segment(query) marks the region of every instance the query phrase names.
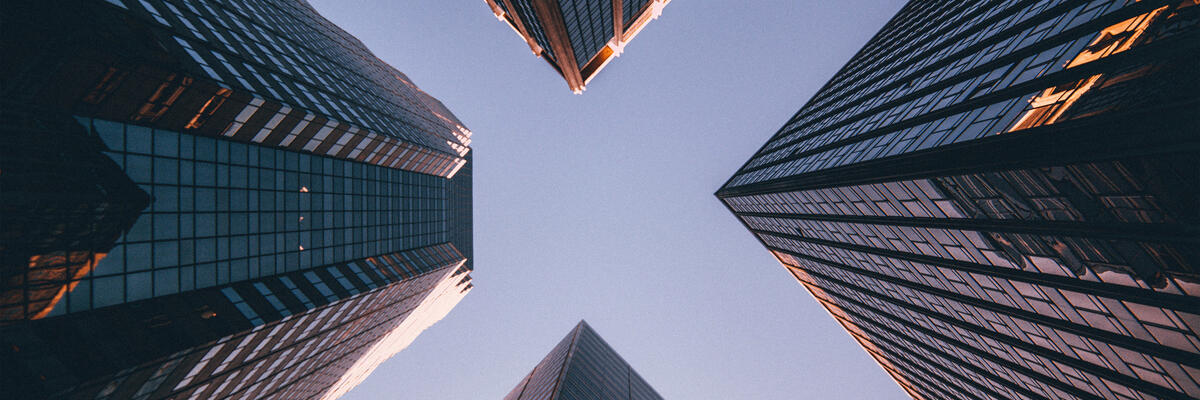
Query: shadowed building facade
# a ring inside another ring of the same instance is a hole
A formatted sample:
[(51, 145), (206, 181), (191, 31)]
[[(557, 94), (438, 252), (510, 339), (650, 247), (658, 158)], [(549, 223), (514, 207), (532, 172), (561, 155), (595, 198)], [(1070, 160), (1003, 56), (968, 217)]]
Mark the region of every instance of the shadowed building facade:
[(580, 321), (577, 325), (503, 400), (658, 400), (662, 399), (636, 371), (627, 363), (584, 321)]
[(471, 133), (446, 107), (301, 0), (206, 1), (176, 0), (72, 0), (63, 2), (5, 2), (0, 11), (2, 35), (0, 153), (0, 392), (18, 398), (148, 399), (153, 398), (337, 398), (442, 317), (471, 290)]
[(577, 94), (585, 90), (587, 85), (604, 66), (622, 53), (625, 46), (652, 20), (657, 18), (670, 0), (486, 0), (497, 18), (505, 22), (527, 42), (534, 54), (548, 62), (566, 81), (570, 89)]
[(911, 1), (715, 193), (742, 223), (913, 398), (1146, 399), (1200, 397), (1200, 191), (1200, 140), (1196, 110), (1200, 109), (1200, 5), (1195, 1)]

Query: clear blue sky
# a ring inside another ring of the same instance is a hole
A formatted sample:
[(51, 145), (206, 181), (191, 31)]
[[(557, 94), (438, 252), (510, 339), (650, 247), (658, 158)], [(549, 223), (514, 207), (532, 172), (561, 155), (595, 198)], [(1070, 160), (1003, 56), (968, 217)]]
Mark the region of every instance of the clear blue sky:
[(458, 307), (343, 398), (350, 399), (501, 399), (582, 317), (667, 399), (901, 399), (903, 392), (711, 194), (901, 7), (901, 0), (796, 1), (792, 0), (675, 0), (578, 96), (504, 24), (495, 19), (483, 0), (309, 0), (317, 9), (450, 108), (474, 133), (475, 288)]

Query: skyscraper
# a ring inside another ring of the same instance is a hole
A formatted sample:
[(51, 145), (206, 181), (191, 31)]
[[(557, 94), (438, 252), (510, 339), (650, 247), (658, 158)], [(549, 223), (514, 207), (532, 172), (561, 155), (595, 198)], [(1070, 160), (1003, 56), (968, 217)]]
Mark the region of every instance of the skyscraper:
[(336, 398), (447, 313), (471, 288), (471, 132), (439, 101), (416, 87), (405, 75), (375, 57), (361, 42), (327, 21), (303, 0), (198, 1), (194, 0), (72, 0), (60, 2), (5, 2), (0, 10), (2, 33), (0, 151), (0, 380), (5, 395), (20, 398)]
[(1200, 215), (1198, 109), (1200, 102), (1200, 6), (1194, 1), (910, 1), (715, 194), (888, 373), (914, 398), (969, 398), (1144, 399), (1200, 397)]
[(486, 0), (497, 18), (505, 22), (526, 41), (535, 55), (544, 59), (566, 80), (569, 87), (576, 94), (581, 93), (596, 74), (614, 58), (620, 55), (627, 44), (652, 20), (657, 18), (669, 0)]
[(540, 400), (547, 399), (570, 400), (658, 400), (662, 399), (637, 372), (616, 353), (586, 322), (580, 321), (572, 331), (552, 349), (549, 353), (503, 400)]

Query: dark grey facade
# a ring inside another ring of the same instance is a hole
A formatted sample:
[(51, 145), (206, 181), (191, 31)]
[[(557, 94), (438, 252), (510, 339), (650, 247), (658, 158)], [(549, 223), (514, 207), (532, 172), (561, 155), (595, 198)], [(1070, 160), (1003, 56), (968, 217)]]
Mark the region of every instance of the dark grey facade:
[(1147, 399), (1200, 397), (1200, 194), (1195, 183), (1200, 176), (1196, 110), (1200, 104), (1200, 6), (1194, 1), (911, 1), (805, 105), (715, 194), (913, 398)]
[(504, 399), (511, 400), (657, 400), (662, 399), (636, 371), (627, 363), (584, 321), (580, 321), (577, 325)]
[(210, 1), (176, 0), (73, 0), (64, 2), (6, 2), (0, 11), (4, 55), (0, 63), (2, 86), (0, 235), (0, 362), (2, 393), (20, 398), (335, 398), (359, 382), (377, 365), (443, 316), (471, 289), (471, 202), (470, 131), (443, 105), (300, 0)]

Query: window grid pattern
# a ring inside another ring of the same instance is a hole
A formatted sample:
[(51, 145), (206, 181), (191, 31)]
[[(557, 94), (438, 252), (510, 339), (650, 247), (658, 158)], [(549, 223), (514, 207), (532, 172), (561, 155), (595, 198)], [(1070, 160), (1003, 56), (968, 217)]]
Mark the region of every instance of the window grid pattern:
[[(888, 250), (916, 253), (926, 252), (955, 253), (963, 255), (965, 259), (982, 258), (984, 263), (1000, 268), (1018, 268), (995, 250), (976, 232), (958, 232), (902, 228), (874, 225), (803, 221), (787, 221), (774, 225), (762, 220), (754, 220), (754, 225), (764, 240), (785, 240), (791, 250), (833, 261), (841, 257), (877, 269), (890, 269), (890, 273), (901, 274), (903, 279), (1023, 310), (1106, 330), (1116, 334), (1138, 337), (1190, 352), (1200, 352), (1200, 340), (1196, 336), (1193, 326), (1200, 322), (1200, 317), (1195, 313), (1089, 294), (1039, 283), (1034, 279), (1017, 281), (986, 274), (966, 272), (943, 266), (813, 243), (790, 240), (776, 234), (803, 229), (809, 237), (828, 241), (838, 237), (846, 238), (849, 243), (874, 243), (876, 247)], [(1026, 256), (1037, 273), (1060, 276), (1069, 274), (1069, 268), (1051, 257)], [(1113, 284), (1133, 282), (1114, 280)], [(936, 242), (928, 238), (941, 237)]]
[[(155, 57), (178, 57), (197, 66), (196, 76), (213, 79), (218, 86), (208, 82), (196, 82), (192, 77), (137, 69), (132, 73), (141, 79), (131, 79), (126, 66), (109, 66), (110, 72), (96, 77), (95, 87), (105, 89), (88, 95), (83, 101), (104, 106), (100, 116), (118, 120), (133, 112), (133, 120), (163, 128), (207, 135), (224, 135), (243, 141), (251, 141), (449, 177), (466, 162), (460, 158), (468, 150), (470, 131), (437, 100), (417, 88), (401, 73), (371, 57), (382, 68), (390, 71), (371, 82), (361, 83), (397, 86), (387, 89), (367, 86), (358, 90), (404, 97), (407, 109), (388, 110), (389, 105), (363, 105), (348, 100), (359, 101), (367, 97), (332, 97), (323, 90), (348, 88), (328, 85), (339, 81), (335, 71), (313, 70), (314, 60), (299, 60), (295, 71), (278, 70), (289, 52), (301, 47), (290, 47), (285, 39), (264, 44), (235, 47), (237, 28), (257, 25), (227, 25), (220, 5), (185, 3), (179, 6), (168, 2), (166, 7), (179, 22), (161, 28), (174, 39), (160, 45), (173, 53)], [(142, 79), (161, 80), (159, 91), (144, 94), (150, 98), (140, 109), (139, 89), (131, 86)], [(236, 51), (256, 51), (266, 54), (253, 54), (255, 61)], [(270, 34), (250, 35), (252, 40), (266, 40)], [(93, 63), (108, 65), (108, 60), (89, 60)], [(384, 120), (380, 116), (374, 109), (385, 109)], [(346, 56), (333, 51), (326, 57)], [(355, 53), (354, 57), (366, 57), (369, 53)], [(113, 29), (100, 24), (96, 30)], [(297, 73), (314, 75), (303, 79)], [(269, 58), (266, 65), (255, 64)], [(305, 79), (321, 82), (306, 84)], [(183, 114), (195, 116), (181, 120)]]
[(613, 13), (611, 1), (603, 0), (558, 0), (559, 5), (577, 64), (581, 68), (585, 65), (614, 37), (615, 33), (612, 18)]
[[(616, 5), (614, 0), (549, 0), (542, 2), (531, 0), (511, 0), (506, 5), (505, 0), (487, 0), (493, 13), (514, 28), (522, 39), (534, 46), (535, 53), (546, 60), (556, 72), (566, 80), (570, 89), (578, 95), (586, 89), (586, 85), (611, 59), (621, 54), (621, 48), (644, 27), (648, 20), (655, 18), (669, 0), (629, 0)], [(559, 52), (566, 51), (572, 54), (555, 54), (551, 43), (559, 45)], [(571, 58), (574, 62), (572, 68), (568, 68), (562, 57)], [(623, 18), (622, 27), (615, 23), (614, 18)], [(535, 10), (534, 4), (545, 7), (539, 12)]]
[[(965, 52), (975, 50), (972, 45), (993, 36), (1028, 34), (1034, 31), (1016, 32), (1022, 24), (1027, 25), (1055, 16), (1042, 12), (1063, 2), (1031, 4), (1032, 2), (1007, 1), (992, 8), (978, 7), (973, 11), (936, 14), (920, 13), (940, 21), (934, 31), (941, 33), (924, 38), (920, 37), (924, 31), (916, 28), (901, 34), (885, 28), (878, 37), (898, 39), (888, 42), (890, 46), (866, 49), (845, 67), (846, 75), (839, 74), (835, 79), (838, 83), (819, 94), (820, 102), (806, 108), (805, 117), (787, 125), (789, 133), (797, 124), (809, 123), (819, 117), (813, 113), (821, 112), (820, 118), (834, 117), (838, 107), (871, 98), (866, 96), (836, 104), (830, 103), (834, 96), (843, 96), (850, 90), (878, 91), (885, 87), (898, 86), (891, 98), (917, 90), (916, 83), (928, 83), (938, 75), (931, 72), (933, 68), (946, 68), (945, 63), (966, 58)], [(1094, 1), (1075, 11), (1075, 17), (1066, 24), (1072, 26), (1085, 22), (1112, 5), (1113, 1)], [(983, 56), (986, 61), (1000, 56), (999, 52), (1014, 44), (1005, 40), (975, 53), (975, 57)], [(895, 51), (901, 46), (917, 46), (917, 51), (889, 57), (888, 52)], [(878, 68), (891, 68), (891, 72), (905, 74), (901, 77), (885, 73)], [(921, 80), (913, 82), (913, 73), (926, 72)], [(851, 87), (845, 85), (859, 83), (864, 79), (869, 83)], [(910, 43), (916, 40), (923, 40), (919, 43)], [(879, 65), (888, 61), (891, 65)]]
[[(791, 218), (848, 216), (852, 217), (919, 218), (971, 220), (1101, 223), (1122, 223), (1132, 227), (1142, 224), (1174, 224), (1179, 220), (1179, 210), (1167, 205), (1173, 201), (1166, 195), (1145, 190), (1145, 182), (1151, 179), (1188, 181), (1186, 177), (1170, 177), (1173, 163), (1190, 163), (1188, 158), (1158, 157), (1152, 160), (1135, 159), (1005, 171), (737, 197), (726, 200), (737, 213), (786, 214)], [(1029, 264), (1022, 255), (1054, 257), (1074, 276), (1148, 288), (1167, 293), (1200, 294), (1195, 284), (1200, 274), (1187, 266), (1190, 253), (1152, 241), (1119, 240), (994, 233), (975, 235), (998, 251), (1004, 263), (1025, 269)], [(959, 252), (928, 254), (937, 257), (972, 260)], [(976, 255), (974, 262), (986, 262)]]
[(372, 344), (377, 342), (407, 318), (437, 286), (448, 280), (455, 268), (447, 266), (420, 277), (347, 298), (313, 310), (298, 318), (286, 318), (277, 322), (284, 332), (302, 332), (279, 339), (265, 335), (250, 342), (247, 348), (266, 344), (260, 353), (243, 352), (239, 354), (235, 351), (225, 355), (238, 366), (224, 371), (200, 372), (197, 381), (205, 381), (207, 385), (180, 386), (173, 395), (184, 397), (205, 398), (229, 396), (277, 396), (287, 392), (286, 398), (319, 398)]
[(138, 184), (156, 199), (87, 278), (83, 279), (53, 313), (75, 312), (100, 307), (365, 257), (394, 249), (415, 248), (448, 241), (446, 180), (427, 175), (203, 137), (100, 120), (89, 122), (111, 151), (107, 154)]
[(609, 399), (658, 400), (662, 399), (632, 367), (626, 362), (585, 322), (581, 321), (534, 369), (531, 373), (506, 396), (504, 400), (537, 400), (560, 399), (566, 400)]
[[(1122, 398), (1127, 390), (1141, 393), (1128, 398), (1153, 398), (1162, 392), (1106, 388), (1101, 382), (1111, 383), (1112, 377), (1083, 379), (1057, 372), (1063, 357), (1124, 375), (1125, 379), (1149, 381), (1166, 392), (1194, 397), (1200, 390), (1200, 377), (1193, 373), (1200, 350), (1200, 315), (1185, 309), (1164, 307), (1057, 287), (1035, 277), (1019, 280), (1005, 279), (1002, 274), (967, 272), (938, 260), (978, 264), (983, 272), (990, 268), (1021, 270), (1133, 288), (1151, 293), (1197, 295), (1190, 280), (1171, 279), (1166, 286), (1153, 287), (1138, 279), (1133, 267), (1114, 267), (1119, 257), (1096, 257), (1084, 249), (1106, 249), (1106, 244), (1096, 239), (1060, 237), (854, 222), (852, 217), (887, 217), (955, 219), (986, 218), (982, 212), (963, 208), (963, 195), (945, 190), (953, 182), (973, 182), (973, 193), (992, 193), (994, 200), (1030, 204), (1029, 195), (1051, 192), (1048, 175), (1065, 176), (1066, 172), (1119, 171), (1113, 166), (1128, 160), (1041, 169), (902, 181), (725, 198), (726, 202), (785, 265), (834, 277), (866, 287), (856, 298), (870, 296), (878, 279), (868, 274), (888, 277), (906, 285), (882, 282), (878, 294), (898, 293), (893, 299), (922, 307), (947, 318), (974, 324), (972, 329), (991, 331), (1050, 356), (1056, 364), (1025, 364), (1014, 358), (1008, 360), (1043, 375), (1014, 379), (1032, 382), (1049, 379), (1107, 398)], [(1025, 211), (1064, 218), (1081, 214), (1062, 199), (1043, 211), (1031, 206)], [(1120, 187), (1119, 179), (1080, 175), (1076, 182), (1101, 181)], [(1172, 360), (1135, 350), (1124, 343), (1159, 349)], [(1055, 398), (1044, 384), (1023, 387)], [(975, 352), (1011, 351), (1002, 347), (975, 347)], [(1136, 213), (1156, 222), (1154, 209)], [(917, 262), (904, 254), (920, 256), (931, 262)], [(889, 339), (903, 344), (915, 339), (902, 337)], [(1074, 333), (1091, 328), (1105, 331), (1086, 334)], [(947, 292), (967, 301), (945, 298)], [(1027, 185), (1023, 192), (1011, 187)], [(1126, 212), (1113, 208), (1113, 216)], [(994, 214), (997, 219), (1015, 216)], [(1040, 174), (1043, 180), (1029, 179)]]
[(624, 28), (628, 29), (632, 23), (636, 20), (645, 6), (654, 0), (623, 0), (622, 7), (623, 8), (622, 12), (624, 24)]
[[(374, 345), (395, 332), (425, 329), (419, 324), (400, 325), (407, 320), (429, 310), (429, 299), (443, 296), (455, 303), (469, 290), (470, 279), (462, 265), (464, 259), (451, 244), (441, 244), (411, 251), (381, 255), (354, 262), (327, 266), (225, 286), (220, 290), (221, 296), (231, 302), (254, 328), (221, 338), (213, 345), (194, 348), (173, 355), (164, 365), (182, 365), (177, 374), (163, 375), (152, 392), (156, 397), (201, 398), (248, 395), (258, 397), (288, 393), (287, 398), (309, 398), (322, 396)], [(364, 273), (357, 279), (339, 279), (332, 273), (352, 265)], [(137, 382), (118, 379), (112, 391)], [(125, 371), (128, 377), (140, 370), (164, 367), (151, 365)], [(312, 294), (334, 288), (328, 300)], [(312, 274), (317, 280), (316, 284), (300, 277)], [(317, 299), (318, 304), (304, 303), (309, 298)]]
[(577, 327), (555, 346), (534, 368), (521, 383), (516, 386), (503, 400), (551, 400), (555, 394), (555, 389), (579, 328)]
[[(897, 82), (908, 82), (883, 94), (837, 97), (845, 102), (857, 101), (851, 106), (818, 106), (810, 103), (803, 110), (825, 110), (821, 120), (791, 122), (782, 129), (790, 133), (770, 142), (730, 182), (729, 187), (758, 182), (980, 138), (1023, 126), (1014, 126), (1024, 113), (1035, 107), (1020, 101), (1031, 99), (1037, 92), (1022, 91), (1024, 87), (1038, 87), (1038, 91), (1065, 83), (1061, 73), (1069, 63), (1073, 69), (1088, 63), (1075, 61), (1080, 56), (1101, 48), (1111, 48), (1111, 42), (1099, 38), (1108, 37), (1096, 30), (1071, 29), (1094, 20), (1115, 20), (1109, 31), (1114, 27), (1146, 30), (1149, 22), (1153, 26), (1169, 26), (1165, 13), (1154, 11), (1136, 15), (1131, 18), (1117, 19), (1125, 15), (1117, 4), (1094, 2), (1070, 9), (1059, 15), (1038, 15), (1041, 6), (1013, 16), (1012, 25), (1026, 20), (1014, 16), (1048, 18), (1038, 25), (1018, 30), (989, 33), (1003, 36), (975, 38), (958, 42), (960, 47), (981, 41), (992, 44), (965, 55), (947, 50), (953, 61), (934, 70)], [(1125, 35), (1136, 44), (1161, 41), (1182, 31), (1162, 28), (1151, 34)], [(1124, 51), (1110, 51), (1098, 58), (1112, 56)], [(916, 64), (896, 62), (911, 69)], [(883, 80), (869, 81), (884, 86)], [(799, 131), (792, 127), (803, 125)]]
[[(471, 134), (446, 107), (368, 51), (363, 44), (318, 15), (307, 3), (288, 0), (111, 0), (18, 8), (27, 27), (54, 31), (60, 46), (32, 48), (27, 78), (29, 89), (17, 103), (62, 106), (35, 110), (70, 122), (102, 162), (150, 196), (130, 214), (133, 224), (115, 229), (108, 245), (90, 251), (95, 263), (63, 279), (56, 306), (43, 320), (4, 325), (3, 347), (23, 349), (3, 356), (26, 365), (14, 369), (28, 397), (134, 398), (319, 397), (358, 383), (338, 373), (352, 370), (356, 380), (371, 373), (360, 357), (387, 357), (448, 312), (473, 286), (457, 244), (469, 246), (469, 225), (452, 222), (451, 208), (469, 207), (470, 180), (455, 184), (458, 205), (451, 205), (450, 177), (466, 164)], [(44, 136), (63, 143), (73, 134), (65, 129)], [(294, 395), (278, 394), (280, 387), (304, 388)], [(63, 162), (78, 169), (84, 163)]]
[[(1101, 0), (1080, 2), (999, 0), (964, 2), (910, 2), (717, 192), (717, 196), (909, 394), (931, 398), (1084, 398), (1135, 399), (1200, 397), (1200, 272), (1196, 268), (1200, 254), (1185, 243), (1193, 239), (1195, 193), (1186, 190), (1197, 177), (1195, 152), (1174, 149), (1088, 154), (1081, 150), (1062, 151), (1062, 158), (1005, 154), (1026, 145), (1071, 146), (1048, 138), (1051, 133), (1084, 137), (1092, 127), (1123, 118), (1138, 120), (1157, 111), (1169, 122), (1192, 101), (1195, 61), (1179, 57), (1200, 26), (1200, 7), (1190, 2)], [(1109, 131), (1141, 136), (1140, 126), (1121, 126)], [(1176, 135), (1164, 121), (1163, 142)]]
[[(210, 77), (228, 85), (254, 92), (257, 97), (290, 103), (341, 121), (354, 121), (357, 125), (442, 151), (459, 153), (469, 144), (470, 132), (447, 110), (418, 88), (402, 73), (379, 60), (359, 41), (320, 16), (307, 5), (287, 1), (261, 0), (246, 2), (231, 1), (203, 2), (191, 0), (139, 0), (135, 9), (144, 10), (165, 28), (178, 35), (175, 39)], [(157, 13), (162, 8), (170, 13)]]
[[(930, 316), (939, 314), (928, 310), (946, 310), (971, 315), (972, 311), (952, 302), (916, 291), (874, 279), (864, 279), (848, 272), (809, 261), (796, 261), (794, 266), (808, 277), (799, 279), (825, 292), (836, 293), (882, 310), (889, 310), (892, 317), (878, 316), (865, 319), (878, 322), (890, 321), (898, 327), (905, 325), (901, 321), (906, 321), (935, 330), (942, 336), (954, 339), (962, 343), (970, 343), (973, 348), (1001, 357), (1047, 376), (1059, 375), (1058, 379), (1095, 396), (1111, 399), (1148, 399), (1161, 398), (1160, 393), (1175, 393), (1175, 397), (1191, 397), (1182, 393), (1177, 383), (1161, 372), (1153, 372), (1162, 369), (1136, 354), (1129, 357), (1130, 365), (1139, 365), (1137, 369), (1128, 368), (1122, 372), (1135, 376), (1125, 382), (1154, 382), (1155, 392), (1148, 394), (1113, 381), (1111, 367), (1087, 371), (1067, 365), (1062, 360), (1035, 353), (1036, 348), (1028, 346), (1017, 347), (1010, 343), (1001, 342), (990, 336), (983, 336), (980, 332), (997, 332), (993, 327), (1006, 325), (1004, 316), (979, 312), (972, 320), (955, 318), (956, 325)], [(1051, 343), (1045, 334), (1034, 330), (1027, 331), (1017, 330), (1015, 334), (1028, 335), (1031, 339)], [(927, 343), (919, 337), (898, 337), (898, 343)], [(1082, 352), (1091, 350), (1064, 344), (1063, 347)], [(847, 286), (841, 282), (853, 282), (864, 287)], [(1107, 371), (1108, 377), (1097, 376), (1097, 371)], [(1185, 379), (1192, 380), (1185, 371), (1178, 371)], [(847, 301), (838, 301), (839, 307), (848, 307)], [(906, 354), (908, 350), (900, 348), (896, 354)], [(1028, 382), (1037, 382), (1036, 378), (1028, 377)], [(924, 314), (913, 309), (925, 309)], [(904, 304), (917, 306), (905, 308)], [(921, 303), (931, 304), (922, 308)], [(963, 321), (979, 321), (973, 323)]]
[[(533, 0), (512, 0), (517, 13), (528, 32), (532, 34), (536, 42), (542, 49), (549, 60), (556, 60), (557, 56), (553, 51), (542, 23), (534, 11), (532, 4), (529, 3)], [(497, 1), (497, 3), (502, 2), (502, 0)]]
[[(774, 237), (763, 237), (771, 246), (782, 249), (803, 249), (799, 254), (820, 254), (812, 257), (832, 263), (849, 263), (858, 268), (914, 283), (914, 287), (933, 288), (922, 293), (922, 298), (938, 299), (935, 306), (921, 305), (966, 321), (982, 321), (988, 318), (998, 323), (979, 325), (993, 331), (1005, 333), (1029, 344), (1094, 364), (1099, 368), (1115, 369), (1140, 380), (1152, 376), (1154, 381), (1178, 391), (1183, 387), (1195, 393), (1196, 383), (1186, 372), (1185, 364), (1148, 355), (1117, 345), (1034, 322), (1027, 315), (1034, 313), (1055, 319), (1066, 320), (1068, 312), (1076, 322), (1089, 322), (1073, 310), (1072, 302), (1065, 295), (1072, 295), (1076, 302), (1091, 302), (1099, 299), (1074, 293), (1063, 293), (1022, 283), (992, 278), (983, 280), (991, 289), (974, 289), (990, 295), (978, 294), (969, 288), (970, 277), (963, 274), (940, 274), (937, 268), (909, 268), (879, 257), (869, 257), (845, 251), (837, 251), (810, 244), (801, 244)], [(1109, 308), (1125, 320), (1120, 320), (1112, 315), (1091, 314), (1091, 321), (1098, 321), (1095, 327), (1108, 329), (1117, 334), (1137, 341), (1154, 323), (1147, 324), (1130, 313), (1118, 300), (1102, 299), (1107, 303), (1123, 309)], [(1196, 342), (1193, 335), (1190, 342), (1182, 331), (1188, 327), (1176, 312), (1195, 319), (1195, 315), (1147, 307), (1134, 308), (1146, 316), (1173, 325), (1175, 343), (1194, 355)], [(941, 290), (975, 297), (998, 304), (986, 309), (961, 301), (938, 297)], [(1175, 372), (1174, 380), (1166, 377), (1167, 371)], [(1072, 323), (1054, 322), (1058, 325), (1070, 327)], [(906, 286), (906, 292), (916, 292)], [(1011, 309), (1029, 311), (1023, 313)]]

